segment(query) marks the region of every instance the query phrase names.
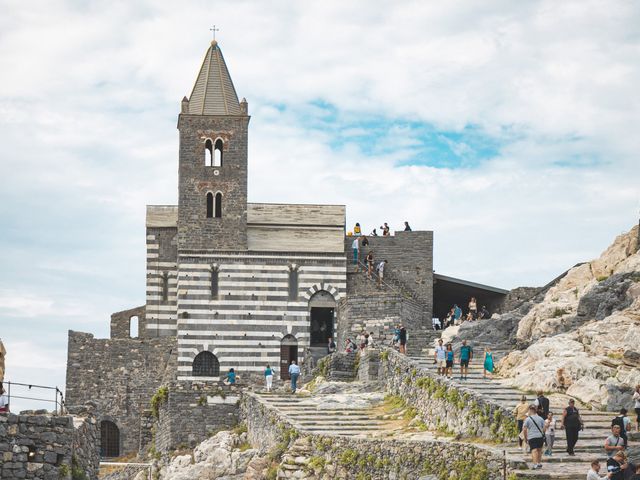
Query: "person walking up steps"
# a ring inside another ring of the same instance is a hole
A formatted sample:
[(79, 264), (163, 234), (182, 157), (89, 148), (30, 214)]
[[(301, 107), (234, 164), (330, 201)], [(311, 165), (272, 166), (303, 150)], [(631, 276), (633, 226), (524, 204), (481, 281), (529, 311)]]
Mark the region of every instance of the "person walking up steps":
[(300, 374), (300, 368), (297, 364), (295, 360), (292, 360), (288, 370), (290, 375), (291, 383), (291, 389), (293, 394), (295, 394), (297, 389), (297, 381)]
[(542, 418), (547, 419), (550, 409), (550, 403), (548, 398), (544, 396), (544, 392), (541, 390), (537, 390), (537, 397), (533, 404), (538, 408), (538, 413)]
[(555, 440), (555, 424), (556, 422), (553, 415), (550, 411), (545, 422), (545, 429), (546, 445), (547, 447), (544, 453), (545, 455), (549, 456), (553, 455), (553, 448)]
[(443, 375), (445, 374), (447, 369), (446, 362), (446, 350), (443, 344), (442, 339), (438, 339), (438, 346), (436, 346), (434, 354), (434, 362), (437, 366), (438, 374)]
[(575, 399), (569, 399), (569, 405), (564, 409), (560, 427), (565, 429), (567, 445), (567, 453), (571, 456), (575, 456), (575, 446), (579, 437), (579, 432), (583, 427), (583, 423), (578, 410), (575, 406)]
[(405, 327), (401, 325), (400, 332), (400, 353), (406, 354), (407, 335), (407, 331)]
[(473, 351), (471, 346), (467, 345), (467, 341), (463, 339), (462, 345), (460, 351), (460, 379), (465, 381), (468, 377), (468, 370), (469, 364), (473, 357)]
[(518, 439), (519, 447), (523, 448), (523, 437), (521, 436), (524, 422), (528, 416), (528, 412), (529, 406), (527, 403), (527, 399), (524, 394), (521, 398), (521, 402), (513, 409), (513, 413), (516, 419), (517, 423), (518, 432), (519, 434)]
[(542, 447), (545, 441), (544, 434), (544, 421), (537, 413), (537, 407), (534, 405), (529, 405), (529, 417), (524, 421), (523, 428), (523, 434), (531, 449), (531, 456), (533, 464), (532, 469), (538, 469), (542, 468), (541, 457)]
[(625, 446), (628, 446), (628, 437), (627, 432), (631, 431), (631, 422), (627, 415), (627, 411), (624, 407), (620, 410), (620, 414), (613, 419), (611, 424), (612, 426), (617, 425), (620, 427), (620, 436), (624, 441)]
[(353, 255), (353, 265), (356, 267), (356, 271), (359, 271), (358, 261), (359, 247), (359, 238), (357, 237), (356, 236), (352, 243)]
[(384, 272), (387, 262), (386, 258), (379, 263), (377, 267), (376, 272), (378, 276), (378, 287), (381, 287), (382, 285), (383, 280), (384, 276)]
[(490, 375), (490, 379), (492, 377), (494, 369), (494, 365), (493, 352), (491, 351), (491, 347), (486, 347), (485, 350), (484, 366), (484, 370), (483, 375), (486, 380), (487, 376), (487, 371)]
[(269, 364), (267, 364), (264, 373), (266, 385), (266, 391), (269, 392), (271, 391), (273, 379), (273, 373), (271, 368)]

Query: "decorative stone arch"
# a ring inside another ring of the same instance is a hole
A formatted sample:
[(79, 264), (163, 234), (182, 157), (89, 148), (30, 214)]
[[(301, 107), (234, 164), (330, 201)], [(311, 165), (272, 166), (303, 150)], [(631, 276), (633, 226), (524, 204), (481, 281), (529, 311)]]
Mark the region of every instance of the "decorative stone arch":
[(317, 290), (310, 296), (308, 304), (309, 312), (309, 344), (311, 348), (326, 348), (330, 337), (335, 340), (336, 321), (335, 321), (337, 306), (337, 289), (329, 285), (324, 285), (330, 289)]
[(305, 292), (301, 295), (307, 300), (311, 300), (311, 297), (320, 291), (326, 291), (332, 295), (336, 303), (336, 306), (340, 298), (340, 294), (339, 289), (335, 287), (328, 283), (320, 282), (322, 283), (316, 283), (313, 285)]
[(298, 348), (299, 341), (293, 334), (289, 333), (282, 336), (280, 347), (280, 375), (282, 380), (286, 380), (290, 379), (289, 370), (289, 366), (292, 360), (299, 361), (298, 354)]

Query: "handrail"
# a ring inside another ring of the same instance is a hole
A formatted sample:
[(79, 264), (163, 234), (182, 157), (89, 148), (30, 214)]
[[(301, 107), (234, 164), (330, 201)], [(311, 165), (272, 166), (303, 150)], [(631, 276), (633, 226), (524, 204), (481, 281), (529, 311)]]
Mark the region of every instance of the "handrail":
[[(372, 272), (372, 276), (374, 276), (380, 283), (388, 288), (395, 293), (403, 297), (409, 297), (413, 300), (417, 302), (422, 304), (422, 303), (413, 292), (404, 291), (396, 285), (392, 285), (380, 278), (375, 269)], [(368, 265), (358, 259), (357, 265), (364, 267), (364, 273), (368, 275)], [(392, 273), (391, 275), (392, 279), (393, 277)]]
[[(9, 408), (11, 405), (11, 398), (18, 399), (31, 400), (39, 402), (54, 403), (55, 405), (55, 412), (61, 414), (65, 414), (65, 407), (64, 396), (61, 390), (56, 386), (47, 386), (8, 381), (4, 381), (3, 384), (7, 386), (7, 395), (9, 402)], [(33, 389), (50, 390), (54, 390), (54, 399), (12, 394), (11, 389), (12, 386), (17, 387), (28, 387), (28, 392)]]

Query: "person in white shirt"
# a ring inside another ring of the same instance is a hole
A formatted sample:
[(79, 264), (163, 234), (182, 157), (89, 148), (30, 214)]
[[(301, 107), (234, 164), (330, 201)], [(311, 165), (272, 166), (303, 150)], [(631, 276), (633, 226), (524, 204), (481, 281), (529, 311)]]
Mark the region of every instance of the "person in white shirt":
[(601, 468), (598, 460), (591, 461), (591, 467), (587, 474), (586, 480), (605, 480), (611, 478), (611, 474), (603, 475), (605, 476), (600, 476), (599, 473)]
[(356, 271), (359, 271), (358, 264), (359, 244), (359, 238), (357, 237), (353, 240), (352, 244), (353, 254), (353, 264), (356, 268)]
[(438, 374), (444, 375), (446, 371), (446, 350), (443, 345), (443, 341), (441, 338), (438, 342), (438, 346), (436, 346), (434, 354), (434, 363), (437, 363)]
[(370, 332), (368, 339), (368, 341), (367, 348), (372, 349), (376, 348), (375, 347), (374, 337), (374, 333), (372, 332)]
[(635, 412), (637, 416), (636, 420), (637, 426), (637, 431), (640, 431), (640, 385), (637, 385), (635, 391), (633, 395), (634, 405)]
[(386, 258), (380, 262), (380, 263), (377, 268), (378, 280), (378, 286), (380, 287), (382, 283), (384, 275), (384, 270), (387, 262)]

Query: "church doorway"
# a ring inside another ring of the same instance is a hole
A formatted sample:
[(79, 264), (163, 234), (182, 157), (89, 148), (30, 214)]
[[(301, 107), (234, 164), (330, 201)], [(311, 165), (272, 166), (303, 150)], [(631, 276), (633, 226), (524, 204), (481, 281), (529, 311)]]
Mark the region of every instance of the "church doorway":
[(290, 380), (289, 370), (289, 366), (293, 360), (298, 361), (298, 343), (296, 339), (293, 335), (286, 335), (281, 342), (280, 369), (280, 375), (282, 380)]
[(330, 337), (335, 338), (334, 331), (334, 323), (335, 301), (333, 297), (329, 292), (323, 291), (319, 291), (311, 298), (309, 303), (310, 311), (310, 347), (321, 347), (326, 348)]

